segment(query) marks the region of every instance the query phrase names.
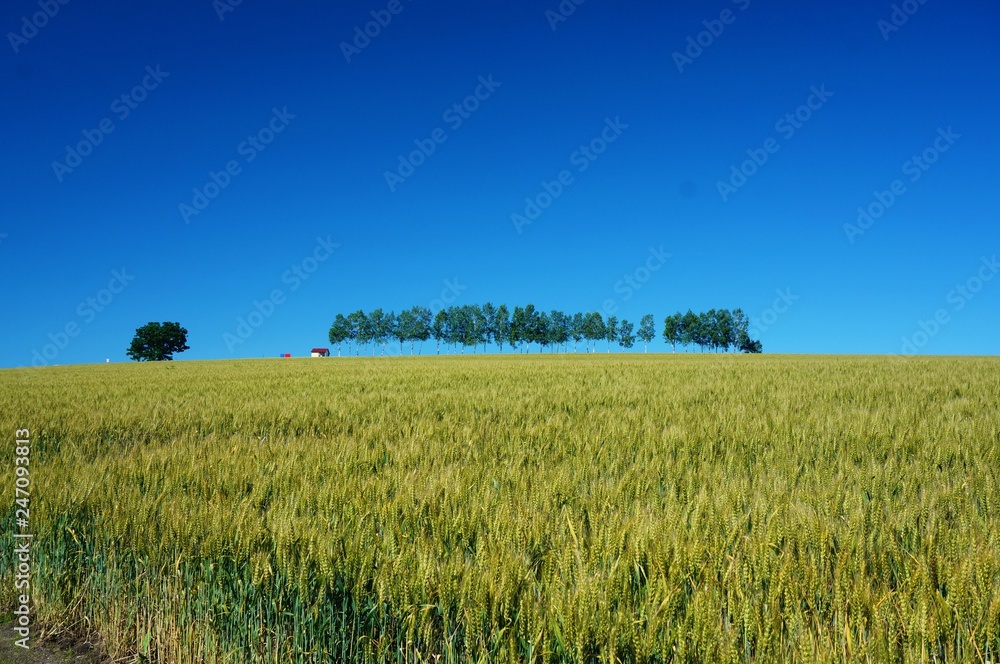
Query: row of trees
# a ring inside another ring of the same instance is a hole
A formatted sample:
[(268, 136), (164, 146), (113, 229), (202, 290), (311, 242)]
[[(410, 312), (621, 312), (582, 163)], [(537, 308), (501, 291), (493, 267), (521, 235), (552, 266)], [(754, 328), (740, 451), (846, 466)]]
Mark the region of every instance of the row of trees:
[[(436, 353), (440, 354), (442, 345), (463, 352), (470, 347), (474, 353), (493, 342), (502, 353), (505, 345), (516, 351), (529, 352), (533, 343), (541, 350), (566, 351), (571, 345), (575, 353), (583, 341), (585, 352), (597, 352), (598, 342), (605, 342), (607, 353), (615, 343), (623, 352), (641, 341), (645, 352), (656, 334), (653, 314), (643, 316), (637, 329), (632, 322), (612, 316), (606, 318), (597, 312), (568, 314), (558, 310), (547, 312), (538, 310), (531, 304), (511, 310), (505, 305), (487, 304), (452, 306), (434, 313), (426, 307), (416, 306), (398, 313), (376, 309), (369, 313), (359, 310), (350, 314), (337, 314), (329, 332), (329, 340), (341, 355), (344, 342), (353, 343), (355, 356), (370, 345), (372, 356), (379, 351), (384, 355), (388, 344), (398, 342), (401, 356), (409, 343), (410, 354), (421, 352), (423, 343), (433, 338)], [(676, 350), (677, 345), (729, 350), (733, 348), (744, 352), (761, 352), (760, 342), (749, 340), (747, 315), (738, 310), (714, 310), (701, 314), (690, 312), (666, 317), (663, 338)]]
[(675, 351), (678, 344), (685, 346), (698, 345), (703, 352), (707, 348), (712, 348), (717, 352), (720, 348), (727, 352), (730, 348), (747, 353), (762, 353), (762, 345), (760, 341), (751, 339), (749, 335), (749, 319), (741, 309), (713, 309), (707, 312), (696, 314), (690, 310), (683, 314), (679, 312), (667, 317), (664, 322), (663, 338)]

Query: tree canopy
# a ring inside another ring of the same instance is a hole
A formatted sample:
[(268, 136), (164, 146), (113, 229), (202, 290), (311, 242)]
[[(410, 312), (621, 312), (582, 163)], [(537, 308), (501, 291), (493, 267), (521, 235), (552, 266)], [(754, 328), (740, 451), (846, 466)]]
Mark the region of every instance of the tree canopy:
[(731, 349), (746, 353), (762, 353), (761, 341), (751, 340), (749, 336), (749, 319), (743, 311), (737, 308), (733, 310), (721, 309), (696, 314), (690, 310), (683, 314), (678, 312), (665, 318), (662, 338), (676, 351), (676, 346), (680, 344), (686, 348), (693, 345), (698, 346), (703, 353), (707, 347), (717, 351), (721, 349), (727, 352)]
[[(510, 308), (505, 304), (496, 305), (489, 302), (482, 305), (475, 304), (447, 307), (433, 313), (427, 307), (417, 306), (402, 311), (398, 314), (377, 309), (369, 313), (359, 310), (350, 314), (336, 314), (328, 337), (341, 356), (343, 342), (353, 343), (355, 356), (370, 348), (372, 354), (383, 353), (389, 340), (399, 342), (401, 355), (409, 342), (409, 354), (421, 354), (423, 341), (434, 339), (435, 353), (440, 354), (442, 349), (464, 353), (469, 349), (475, 353), (493, 343), (502, 354), (505, 347), (528, 354), (533, 346), (541, 350), (577, 352), (580, 341), (585, 341), (585, 352), (597, 352), (597, 342), (605, 341), (607, 353), (615, 343), (622, 351), (632, 348), (637, 340), (642, 340), (645, 348), (656, 336), (654, 315), (643, 315), (637, 330), (632, 322), (594, 312), (569, 314), (559, 310), (541, 311), (531, 304)], [(664, 320), (663, 339), (675, 349), (677, 345), (757, 353), (762, 351), (760, 342), (749, 339), (747, 316), (740, 310), (714, 309), (700, 314), (690, 311), (669, 316)]]
[(169, 361), (173, 359), (173, 354), (182, 352), (190, 348), (186, 345), (188, 331), (176, 322), (150, 322), (136, 330), (135, 335), (126, 353), (128, 357), (136, 361)]

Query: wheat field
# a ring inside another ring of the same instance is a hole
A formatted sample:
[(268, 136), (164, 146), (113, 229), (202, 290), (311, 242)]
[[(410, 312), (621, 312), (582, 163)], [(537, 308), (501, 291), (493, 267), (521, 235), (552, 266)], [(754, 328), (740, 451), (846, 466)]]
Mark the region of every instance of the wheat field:
[[(109, 654), (124, 661), (187, 662), (995, 662), (1000, 660), (1000, 359), (571, 354), (536, 356), (350, 358), (105, 365), (0, 371), (1, 418), (12, 451), (15, 429), (31, 428), (32, 604), (47, 634), (98, 635)], [(4, 551), (14, 549), (13, 451), (3, 491)], [(0, 601), (7, 612), (15, 605), (12, 558), (0, 555)]]

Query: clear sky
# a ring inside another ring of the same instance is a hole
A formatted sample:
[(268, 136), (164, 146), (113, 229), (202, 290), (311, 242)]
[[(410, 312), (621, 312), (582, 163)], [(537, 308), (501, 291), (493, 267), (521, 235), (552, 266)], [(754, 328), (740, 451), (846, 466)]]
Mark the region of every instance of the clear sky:
[[(675, 310), (743, 307), (768, 353), (996, 354), (1000, 348), (998, 97), (1000, 93), (1000, 7), (993, 1), (828, 2), (571, 0), (444, 2), (425, 0), (278, 3), (258, 0), (205, 0), (165, 3), (10, 0), (0, 9), (3, 149), (0, 207), (0, 366), (121, 361), (135, 329), (148, 321), (178, 321), (189, 330), (189, 359), (301, 355), (325, 341), (336, 312), (492, 301), (571, 311), (600, 311), (636, 321), (647, 312), (661, 319)], [(239, 344), (225, 342), (256, 309), (262, 311)]]

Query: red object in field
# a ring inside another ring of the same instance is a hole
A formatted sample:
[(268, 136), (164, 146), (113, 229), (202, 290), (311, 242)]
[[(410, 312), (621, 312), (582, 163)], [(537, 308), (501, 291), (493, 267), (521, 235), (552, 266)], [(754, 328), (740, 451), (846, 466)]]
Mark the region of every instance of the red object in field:
[(283, 356), (286, 358), (291, 358), (291, 354), (289, 353), (287, 353)]

